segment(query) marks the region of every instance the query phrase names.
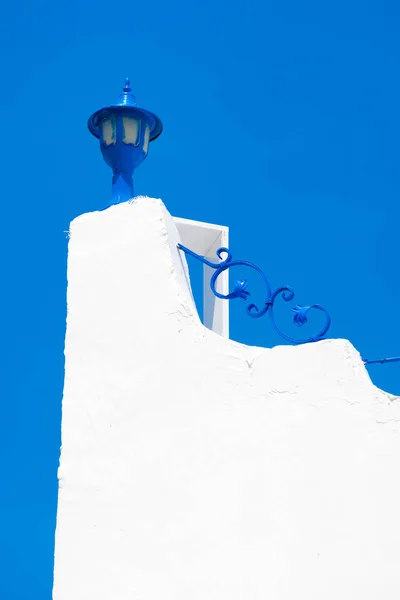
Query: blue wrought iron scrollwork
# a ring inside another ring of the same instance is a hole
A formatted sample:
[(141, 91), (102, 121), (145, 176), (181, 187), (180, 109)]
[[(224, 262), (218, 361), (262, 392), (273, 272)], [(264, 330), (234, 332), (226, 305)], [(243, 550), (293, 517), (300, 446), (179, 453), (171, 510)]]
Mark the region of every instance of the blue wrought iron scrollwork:
[[(308, 322), (309, 312), (313, 309), (320, 311), (325, 315), (325, 322), (321, 330), (315, 335), (311, 337), (300, 339), (293, 338), (284, 333), (276, 324), (274, 314), (274, 307), (276, 299), (280, 297), (286, 302), (292, 301), (294, 297), (294, 292), (292, 288), (288, 286), (282, 286), (273, 291), (263, 271), (256, 265), (248, 261), (240, 260), (233, 260), (232, 254), (228, 248), (220, 247), (216, 253), (221, 262), (215, 263), (196, 253), (179, 243), (178, 248), (187, 254), (195, 258), (215, 270), (210, 280), (210, 287), (215, 296), (222, 299), (230, 300), (238, 298), (247, 301), (251, 295), (248, 289), (248, 281), (245, 279), (236, 280), (232, 291), (225, 295), (218, 292), (216, 288), (217, 279), (224, 271), (232, 267), (241, 266), (248, 267), (256, 271), (261, 277), (266, 289), (266, 296), (262, 307), (259, 308), (254, 302), (247, 305), (246, 310), (249, 317), (254, 318), (259, 318), (268, 313), (275, 331), (284, 339), (293, 344), (301, 344), (318, 341), (323, 339), (329, 329), (331, 322), (331, 318), (328, 312), (322, 305), (318, 304), (307, 306), (296, 305), (292, 310), (294, 313), (293, 321), (296, 326), (300, 327)], [(225, 259), (222, 255), (226, 255)]]

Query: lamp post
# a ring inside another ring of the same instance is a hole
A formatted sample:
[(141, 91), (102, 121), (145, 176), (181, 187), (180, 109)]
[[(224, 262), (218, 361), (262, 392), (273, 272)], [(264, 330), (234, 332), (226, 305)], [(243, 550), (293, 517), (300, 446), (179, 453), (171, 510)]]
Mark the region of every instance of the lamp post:
[(101, 109), (92, 114), (88, 121), (88, 127), (91, 133), (100, 140), (100, 147), (104, 160), (113, 169), (112, 188), (112, 203), (114, 204), (126, 201), (133, 197), (133, 172), (146, 157), (148, 152), (149, 142), (157, 138), (162, 133), (162, 122), (155, 114), (137, 106), (135, 97), (132, 93), (129, 79), (126, 79), (125, 85), (117, 103)]

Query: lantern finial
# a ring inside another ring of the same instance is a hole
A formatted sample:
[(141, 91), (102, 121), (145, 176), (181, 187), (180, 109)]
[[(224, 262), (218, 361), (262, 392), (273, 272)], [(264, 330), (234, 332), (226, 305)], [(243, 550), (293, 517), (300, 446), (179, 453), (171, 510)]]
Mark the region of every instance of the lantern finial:
[(133, 93), (132, 92), (130, 85), (130, 79), (126, 77), (125, 84), (125, 85), (120, 95), (118, 100), (117, 105), (122, 106), (136, 106), (136, 99)]

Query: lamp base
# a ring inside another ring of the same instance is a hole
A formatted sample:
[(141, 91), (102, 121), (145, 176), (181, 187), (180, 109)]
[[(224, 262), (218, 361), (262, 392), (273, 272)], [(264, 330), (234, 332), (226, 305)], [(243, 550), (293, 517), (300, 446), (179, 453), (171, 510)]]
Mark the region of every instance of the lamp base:
[(124, 202), (129, 200), (133, 198), (133, 173), (116, 172), (114, 171), (112, 182), (112, 204), (116, 204)]

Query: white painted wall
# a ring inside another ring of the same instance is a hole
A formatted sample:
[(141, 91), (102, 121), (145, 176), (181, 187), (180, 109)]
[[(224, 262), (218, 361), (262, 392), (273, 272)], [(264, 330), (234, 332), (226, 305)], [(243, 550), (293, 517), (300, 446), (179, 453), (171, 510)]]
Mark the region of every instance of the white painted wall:
[(398, 600), (400, 596), (400, 400), (374, 388), (356, 350), (346, 340), (331, 340), (303, 346), (266, 349), (244, 346), (211, 333), (200, 324), (186, 281), (184, 257), (176, 250), (177, 230), (161, 201), (141, 197), (133, 203), (114, 206), (105, 211), (82, 215), (72, 222), (68, 269), (68, 308), (59, 503), (56, 538), (54, 600)]

